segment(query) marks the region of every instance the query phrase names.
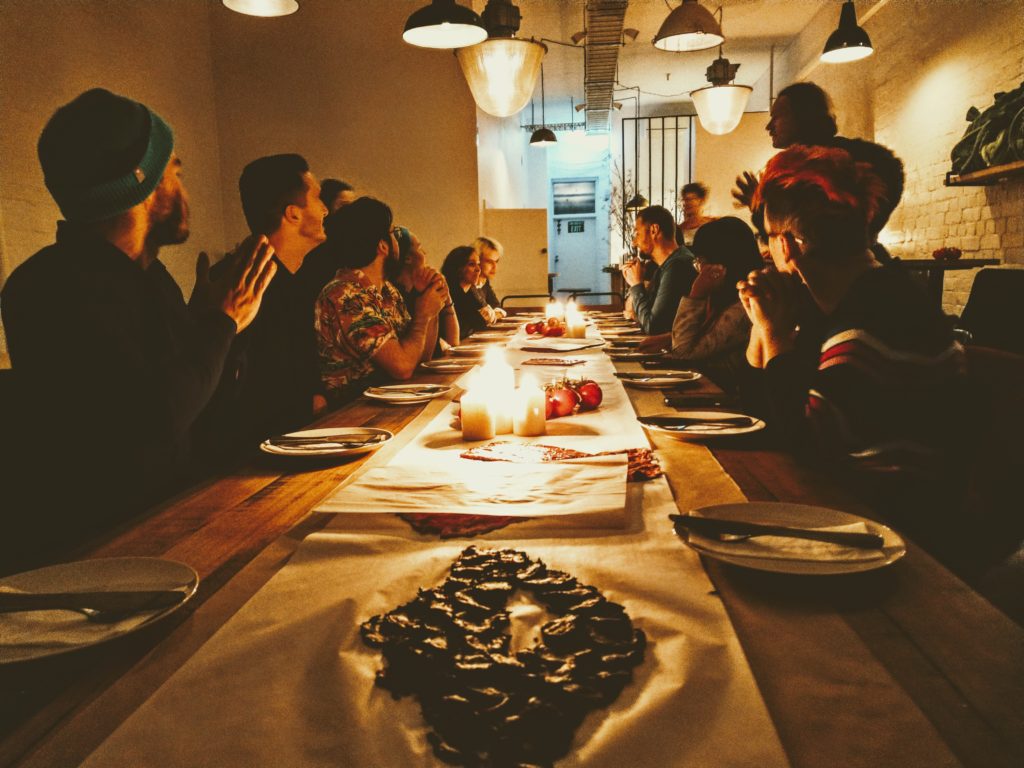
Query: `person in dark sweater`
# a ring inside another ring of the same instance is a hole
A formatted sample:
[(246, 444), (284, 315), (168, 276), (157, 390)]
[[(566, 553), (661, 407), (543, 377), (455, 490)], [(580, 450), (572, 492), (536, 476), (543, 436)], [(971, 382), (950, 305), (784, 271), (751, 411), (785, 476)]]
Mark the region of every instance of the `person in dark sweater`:
[(480, 276), (480, 256), (473, 246), (458, 246), (450, 251), (444, 260), (441, 271), (450, 289), (450, 294), (457, 317), (461, 335), (464, 339), (484, 330), (495, 318), (491, 309), (476, 286)]
[(161, 246), (185, 242), (189, 234), (188, 204), (170, 127), (147, 106), (101, 89), (89, 90), (53, 114), (37, 145), (45, 181), (66, 220), (58, 223), (56, 243), (39, 251), (13, 272), (2, 291), (2, 311), (13, 369), (16, 395), (5, 420), (5, 513), (0, 560), (6, 570), (14, 561), (32, 561), (42, 544), (49, 553), (83, 540), (170, 493), (190, 473), (190, 428), (214, 391), (233, 337), (251, 323), (276, 269), (270, 245), (263, 238), (243, 250), (218, 282), (210, 282), (206, 255), (199, 255), (196, 286), (189, 305), (158, 257)]
[(308, 252), (326, 239), (323, 222), (328, 210), (319, 197), (320, 188), (305, 159), (298, 154), (279, 154), (256, 159), (246, 166), (238, 182), (242, 207), (253, 238), (265, 236), (273, 248), (277, 276), (264, 295), (261, 312), (250, 326), (235, 338), (218, 390), (197, 431), (197, 442), (202, 441), (207, 458), (215, 466), (272, 435), (305, 426), (326, 403), (321, 390), (313, 321), (313, 301), (297, 276)]
[[(753, 367), (763, 369), (763, 382), (769, 405), (768, 422), (795, 449), (808, 456), (826, 457), (866, 481), (877, 477), (880, 487), (893, 488), (891, 480), (929, 483), (949, 472), (962, 431), (956, 427), (956, 407), (963, 383), (963, 353), (943, 315), (898, 263), (881, 265), (870, 250), (870, 223), (885, 195), (885, 186), (868, 165), (855, 162), (846, 151), (835, 148), (794, 146), (769, 160), (753, 201), (763, 206), (774, 268), (752, 273), (739, 286), (740, 299), (753, 325), (746, 358)], [(808, 293), (821, 315), (811, 324), (799, 320), (801, 296)]]
[(646, 289), (643, 283), (642, 264), (638, 261), (630, 262), (622, 267), (623, 278), (629, 286), (628, 295), (636, 321), (646, 335), (667, 334), (671, 329), (680, 300), (688, 294), (696, 275), (692, 253), (684, 246), (677, 246), (675, 239), (675, 224), (671, 213), (662, 206), (649, 206), (638, 213), (635, 220), (633, 245), (641, 252), (649, 254), (657, 267)]

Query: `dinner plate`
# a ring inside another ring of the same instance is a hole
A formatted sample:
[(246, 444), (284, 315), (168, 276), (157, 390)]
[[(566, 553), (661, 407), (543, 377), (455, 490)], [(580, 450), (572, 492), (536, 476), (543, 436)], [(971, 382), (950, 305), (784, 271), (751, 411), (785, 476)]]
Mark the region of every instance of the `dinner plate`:
[(475, 364), (472, 360), (465, 360), (445, 359), (441, 359), (431, 360), (420, 363), (420, 367), (437, 372), (464, 372), (472, 368)]
[(623, 361), (631, 361), (658, 360), (662, 358), (662, 353), (656, 353), (636, 351), (626, 351), (624, 352), (610, 352), (609, 356), (612, 360)]
[(705, 419), (709, 420), (747, 418), (751, 419), (751, 424), (739, 426), (702, 425), (698, 424), (681, 429), (677, 429), (652, 425), (644, 422), (644, 418), (639, 419), (642, 426), (649, 431), (681, 440), (697, 440), (730, 436), (746, 435), (764, 429), (766, 425), (763, 420), (737, 412), (700, 410), (686, 410), (675, 412), (671, 414), (659, 414), (660, 418), (699, 419)]
[(523, 342), (520, 349), (529, 352), (552, 352), (563, 353), (578, 352), (586, 350), (595, 350), (605, 346), (605, 342), (593, 339), (574, 339), (562, 337), (542, 337), (537, 339), (529, 338)]
[(451, 386), (435, 384), (398, 384), (367, 388), (363, 393), (366, 397), (383, 402), (398, 404), (412, 404), (426, 402), (436, 397), (446, 394), (452, 390)]
[(625, 385), (638, 388), (650, 388), (654, 389), (674, 386), (691, 382), (701, 378), (701, 373), (694, 371), (680, 371), (669, 373), (661, 373), (655, 372), (636, 374), (630, 374), (616, 373), (617, 377), (621, 379)]
[(487, 332), (475, 333), (470, 337), (473, 342), (480, 342), (508, 341), (514, 334), (511, 328), (508, 332)]
[(471, 357), (482, 356), (492, 345), (484, 343), (469, 343), (450, 348), (449, 353), (453, 355)]
[(642, 339), (637, 338), (619, 337), (612, 337), (605, 335), (604, 339), (611, 344), (610, 353), (615, 353), (629, 351), (629, 349), (638, 347), (642, 343)]
[[(310, 438), (310, 444), (290, 445), (278, 445), (273, 442), (273, 438), (263, 441), (260, 446), (260, 450), (269, 454), (281, 456), (314, 457), (336, 457), (362, 454), (376, 450), (393, 437), (392, 433), (386, 430), (366, 427), (355, 428), (333, 427), (293, 432), (283, 436), (289, 438)], [(378, 441), (352, 447), (346, 447), (330, 442), (322, 442), (327, 438), (337, 438), (338, 443), (354, 442), (378, 437)]]
[(131, 614), (116, 622), (91, 621), (81, 612), (70, 610), (49, 610), (0, 614), (0, 665), (52, 656), (96, 645), (136, 631), (179, 609), (195, 594), (200, 579), (196, 571), (183, 563), (158, 558), (126, 557), (97, 559), (61, 564), (0, 578), (0, 590), (45, 593), (124, 591), (181, 591), (180, 601), (163, 608)]
[(706, 544), (701, 544), (702, 537), (696, 534), (688, 534), (685, 538), (689, 546), (705, 556), (742, 567), (764, 571), (800, 575), (830, 575), (854, 573), (878, 569), (887, 566), (903, 557), (906, 552), (906, 545), (900, 536), (888, 527), (863, 517), (828, 508), (780, 502), (751, 502), (708, 506), (695, 510), (694, 514), (704, 517), (803, 528), (821, 528), (862, 523), (868, 532), (878, 534), (884, 539), (880, 558), (861, 560), (814, 559), (810, 560), (782, 559), (744, 554), (722, 554), (720, 544), (712, 552)]

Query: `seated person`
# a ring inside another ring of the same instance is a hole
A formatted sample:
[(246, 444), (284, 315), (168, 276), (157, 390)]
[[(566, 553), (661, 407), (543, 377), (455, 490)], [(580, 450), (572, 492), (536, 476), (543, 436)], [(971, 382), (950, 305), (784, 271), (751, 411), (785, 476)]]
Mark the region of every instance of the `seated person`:
[[(139, 512), (174, 490), (190, 476), (191, 427), (213, 394), (233, 338), (253, 321), (276, 269), (270, 245), (262, 238), (241, 251), (224, 279), (210, 283), (206, 256), (201, 254), (190, 305), (158, 256), (161, 247), (185, 242), (189, 235), (189, 209), (171, 128), (147, 106), (101, 89), (92, 89), (56, 111), (42, 132), (37, 148), (45, 182), (65, 219), (57, 224), (56, 241), (29, 258), (11, 274), (2, 291), (3, 319), (12, 363), (16, 405), (3, 420), (4, 442), (10, 450), (0, 462), (5, 505), (4, 530), (0, 540), (0, 569), (54, 555), (66, 544), (81, 545), (113, 522)], [(66, 461), (64, 435), (81, 444)]]
[(675, 244), (675, 225), (670, 212), (662, 206), (649, 206), (638, 213), (635, 220), (633, 245), (641, 252), (649, 254), (656, 267), (649, 286), (644, 288), (641, 262), (634, 261), (622, 266), (623, 278), (629, 286), (628, 293), (635, 318), (644, 333), (651, 335), (670, 332), (680, 299), (688, 293), (696, 275), (692, 253), (686, 248)]
[(473, 246), (460, 246), (453, 249), (445, 258), (441, 271), (449, 286), (461, 333), (464, 338), (483, 330), (496, 319), (491, 309), (476, 286), (480, 275), (480, 256)]
[(750, 322), (739, 300), (735, 285), (752, 271), (762, 267), (761, 256), (753, 233), (743, 221), (734, 217), (724, 217), (702, 226), (695, 236), (692, 249), (698, 274), (687, 296), (681, 299), (670, 334), (649, 337), (641, 342), (639, 349), (643, 351), (667, 350), (668, 356), (694, 361), (724, 389), (733, 391), (739, 371), (745, 366), (745, 350), (750, 336)]
[(427, 266), (421, 269), (429, 275), (416, 278), (425, 288), (409, 311), (398, 289), (385, 278), (388, 262), (398, 259), (398, 246), (392, 229), (392, 213), (389, 207), (376, 199), (363, 197), (333, 213), (336, 233), (329, 242), (342, 266), (317, 299), (314, 310), (314, 324), (319, 354), (321, 377), (331, 402), (341, 403), (377, 380), (410, 378), (420, 362), (429, 359), (437, 340), (439, 312), (451, 303), (443, 277)]
[[(769, 246), (776, 270), (753, 271), (739, 286), (740, 299), (753, 325), (747, 355), (750, 365), (760, 369), (770, 409), (767, 421), (795, 448), (809, 455), (828, 457), (856, 473), (860, 479), (879, 478), (878, 488), (936, 486), (931, 480), (949, 474), (947, 462), (958, 437), (954, 406), (962, 386), (963, 350), (953, 340), (950, 327), (941, 312), (898, 263), (881, 265), (870, 250), (870, 223), (884, 201), (885, 185), (867, 164), (856, 163), (847, 152), (836, 148), (794, 146), (770, 159), (754, 197), (754, 204), (764, 207)], [(803, 295), (809, 295), (821, 314), (817, 322), (806, 325), (798, 319)]]
[[(265, 293), (261, 312), (251, 326), (236, 337), (214, 401), (204, 414), (196, 438), (203, 441), (209, 462), (221, 461), (240, 448), (253, 447), (268, 436), (301, 427), (313, 419), (315, 407), (314, 400), (321, 390), (315, 342), (311, 330), (313, 306), (297, 277), (307, 253), (325, 240), (323, 221), (327, 211), (319, 197), (320, 187), (303, 157), (293, 154), (280, 154), (256, 159), (245, 167), (239, 181), (242, 208), (253, 237), (265, 236), (273, 247), (277, 268), (275, 280)], [(325, 404), (321, 395), (315, 404), (321, 408)], [(226, 260), (213, 269), (216, 273)]]
[(688, 247), (692, 246), (696, 232), (703, 225), (716, 219), (712, 217), (705, 216), (703, 210), (709, 191), (706, 185), (699, 182), (692, 182), (683, 186), (680, 193), (684, 218), (677, 225), (676, 242)]
[(507, 316), (507, 312), (502, 308), (491, 284), (491, 280), (495, 276), (499, 260), (503, 257), (503, 246), (498, 241), (488, 237), (482, 236), (474, 240), (473, 247), (477, 250), (480, 259), (481, 273), (477, 286), (486, 303), (494, 310), (496, 320)]
[[(407, 307), (413, 305), (416, 299), (426, 286), (422, 284), (417, 285), (417, 280), (430, 275), (432, 271), (425, 271), (421, 268), (427, 265), (427, 255), (419, 238), (404, 227), (398, 226), (393, 229), (398, 245), (398, 260), (394, 263), (393, 272), (388, 278), (400, 291)], [(439, 313), (438, 350), (445, 345), (449, 347), (459, 346), (460, 340), (460, 330), (454, 306), (447, 306)]]
[(332, 213), (344, 206), (354, 202), (357, 197), (353, 186), (345, 181), (331, 178), (327, 178), (321, 182), (320, 191), (320, 198), (327, 209), (328, 213)]

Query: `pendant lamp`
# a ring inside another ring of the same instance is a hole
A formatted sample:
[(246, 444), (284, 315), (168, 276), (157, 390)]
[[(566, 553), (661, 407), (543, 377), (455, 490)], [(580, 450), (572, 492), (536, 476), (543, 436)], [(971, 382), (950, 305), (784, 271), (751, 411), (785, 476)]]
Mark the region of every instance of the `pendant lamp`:
[(519, 39), (514, 36), (520, 25), (521, 18), (519, 9), (508, 0), (489, 0), (482, 16), (488, 32), (488, 39), (475, 45), (457, 49), (456, 54), (478, 108), (496, 117), (508, 117), (521, 111), (530, 100), (540, 73), (542, 59), (547, 50), (546, 45), (532, 40)]
[(545, 106), (544, 76), (543, 71), (543, 65), (541, 65), (542, 112), (542, 127), (535, 130), (531, 136), (530, 142), (531, 146), (538, 147), (545, 147), (557, 142), (557, 139), (553, 131), (546, 127)]
[(827, 63), (842, 63), (854, 61), (870, 56), (874, 51), (866, 31), (857, 24), (856, 11), (852, 0), (847, 0), (842, 7), (838, 28), (830, 35), (824, 47), (820, 60)]
[(716, 21), (712, 13), (699, 4), (698, 0), (683, 0), (682, 4), (671, 12), (662, 24), (653, 41), (655, 47), (668, 51), (695, 51), (709, 49), (724, 42), (720, 22)]
[(407, 43), (420, 47), (440, 49), (450, 49), (473, 45), (487, 38), (487, 32), (479, 15), (470, 8), (460, 5), (453, 0), (432, 0), (431, 4), (416, 11), (409, 16), (404, 27), (403, 38)]
[(643, 195), (638, 192), (626, 203), (626, 210), (635, 212), (648, 207), (648, 201)]
[(298, 10), (299, 6), (297, 0), (222, 0), (224, 6), (233, 11), (246, 15), (262, 17), (275, 17), (289, 15)]
[(752, 91), (750, 86), (733, 84), (733, 80), (740, 65), (731, 63), (721, 55), (721, 48), (718, 57), (706, 70), (706, 76), (711, 85), (692, 91), (690, 95), (696, 109), (701, 124), (705, 130), (714, 135), (724, 135), (734, 130), (739, 123)]

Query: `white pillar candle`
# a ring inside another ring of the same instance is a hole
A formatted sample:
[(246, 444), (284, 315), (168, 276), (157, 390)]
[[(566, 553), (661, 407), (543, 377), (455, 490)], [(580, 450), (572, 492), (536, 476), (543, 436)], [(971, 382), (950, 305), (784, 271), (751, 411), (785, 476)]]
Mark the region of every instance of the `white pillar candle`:
[(573, 308), (567, 307), (565, 317), (568, 338), (584, 339), (586, 335), (586, 322), (582, 314)]
[(546, 431), (545, 419), (546, 399), (545, 393), (532, 376), (524, 376), (514, 398), (513, 430), (516, 435), (527, 436), (535, 436), (544, 435)]
[(495, 425), (493, 416), (483, 389), (478, 388), (474, 390), (466, 390), (461, 399), (461, 422), (463, 439), (467, 441), (475, 441), (491, 439), (495, 436)]
[(561, 320), (564, 316), (564, 308), (561, 302), (555, 301), (547, 303), (545, 314), (546, 319), (556, 318)]
[(514, 369), (507, 363), (504, 351), (498, 348), (493, 348), (487, 351), (484, 364), (480, 368), (480, 386), (488, 402), (494, 421), (494, 434), (506, 434), (512, 432), (512, 405), (514, 390)]

